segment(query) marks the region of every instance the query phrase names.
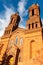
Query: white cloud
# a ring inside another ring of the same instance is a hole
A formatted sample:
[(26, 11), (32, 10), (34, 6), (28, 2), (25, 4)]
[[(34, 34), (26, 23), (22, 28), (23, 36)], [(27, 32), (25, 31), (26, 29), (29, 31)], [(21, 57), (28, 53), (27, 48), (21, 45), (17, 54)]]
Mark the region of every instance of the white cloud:
[(41, 19), (42, 23), (43, 25), (43, 19)]
[(14, 12), (15, 14), (14, 8), (13, 7), (9, 8), (8, 7), (4, 5), (5, 11), (3, 14), (3, 15), (0, 16), (0, 23), (1, 21), (0, 26), (0, 35), (1, 37), (4, 32), (6, 26), (7, 27), (10, 21), (10, 17)]
[(25, 28), (24, 24), (22, 23), (25, 22), (24, 18), (21, 17), (21, 22), (20, 20), (19, 27), (21, 28)]
[(20, 1), (18, 4), (18, 8), (19, 14), (22, 14), (25, 10), (24, 5), (25, 7), (25, 2), (24, 1)]
[(28, 10), (25, 9), (26, 3), (27, 5), (27, 0), (20, 0), (18, 3), (18, 10), (20, 17), (21, 15), (21, 20), (19, 26), (20, 27), (25, 28), (25, 26), (23, 24), (24, 20), (25, 22), (24, 16), (26, 16), (28, 11)]
[[(10, 21), (10, 17), (14, 12), (15, 14), (15, 10), (13, 6), (10, 7), (10, 8), (4, 5), (5, 10), (4, 13), (3, 12), (1, 16), (0, 14), (0, 35), (1, 37), (4, 33), (5, 27), (7, 27)], [(27, 5), (27, 0), (21, 0), (18, 2), (18, 6), (17, 11), (18, 11), (21, 18), (21, 20), (19, 25), (19, 27), (24, 28), (25, 28), (24, 24), (22, 24), (26, 22), (25, 21), (24, 16), (28, 16), (27, 15), (28, 10), (25, 9), (26, 3)]]
[(20, 0), (18, 4), (18, 11), (21, 16), (22, 16), (22, 15), (26, 10), (25, 9), (26, 3), (27, 5), (27, 0)]
[(20, 28), (24, 28), (25, 30), (25, 26), (22, 24), (19, 25)]
[(4, 29), (5, 31), (4, 27), (0, 32), (0, 38), (4, 33)]

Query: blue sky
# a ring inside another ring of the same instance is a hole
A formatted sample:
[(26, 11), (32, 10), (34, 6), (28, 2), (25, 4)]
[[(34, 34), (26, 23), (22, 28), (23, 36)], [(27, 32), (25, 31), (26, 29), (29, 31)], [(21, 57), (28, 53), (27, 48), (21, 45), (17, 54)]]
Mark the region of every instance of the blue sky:
[(33, 4), (38, 3), (40, 7), (40, 16), (43, 23), (43, 0), (0, 0), (0, 36), (2, 36), (4, 32), (5, 28), (6, 27), (7, 27), (10, 21), (10, 16), (15, 13), (18, 12), (19, 12), (20, 18), (21, 16), (21, 20), (19, 26), (19, 27), (24, 28), (25, 28), (26, 24), (26, 20), (27, 20), (29, 15), (28, 14), (28, 9), (33, 3), (35, 3)]

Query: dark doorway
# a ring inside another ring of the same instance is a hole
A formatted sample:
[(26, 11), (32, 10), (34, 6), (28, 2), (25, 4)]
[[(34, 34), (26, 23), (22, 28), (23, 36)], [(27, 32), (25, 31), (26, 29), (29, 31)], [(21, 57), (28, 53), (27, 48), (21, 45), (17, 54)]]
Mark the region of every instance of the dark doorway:
[(9, 65), (9, 60), (14, 56), (11, 55), (9, 56), (5, 59), (4, 64), (1, 65)]

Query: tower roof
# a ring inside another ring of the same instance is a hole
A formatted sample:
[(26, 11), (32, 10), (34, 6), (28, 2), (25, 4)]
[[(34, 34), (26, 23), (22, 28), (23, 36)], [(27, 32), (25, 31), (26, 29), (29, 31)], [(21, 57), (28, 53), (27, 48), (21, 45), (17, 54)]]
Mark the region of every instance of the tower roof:
[(29, 11), (33, 9), (39, 8), (38, 2), (37, 4), (33, 4), (33, 5), (29, 7)]
[(16, 13), (11, 15), (11, 19), (20, 15), (19, 14), (18, 12)]

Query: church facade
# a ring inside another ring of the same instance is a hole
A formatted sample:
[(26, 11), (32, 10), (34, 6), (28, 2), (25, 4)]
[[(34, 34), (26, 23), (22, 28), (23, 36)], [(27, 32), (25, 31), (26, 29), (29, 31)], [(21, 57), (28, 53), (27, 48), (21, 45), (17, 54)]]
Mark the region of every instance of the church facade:
[[(28, 11), (29, 13), (29, 17), (27, 21), (26, 22), (26, 29), (20, 28), (18, 26), (20, 21), (20, 17), (18, 13), (16, 13), (11, 16), (11, 20), (8, 26), (8, 27), (5, 28), (5, 31), (3, 36), (1, 37), (0, 42), (0, 65), (36, 65), (34, 64), (39, 65), (43, 65), (43, 32), (42, 23), (40, 17), (40, 10), (39, 5), (35, 4), (34, 4), (31, 6), (30, 7)], [(25, 21), (24, 22), (25, 24)]]

